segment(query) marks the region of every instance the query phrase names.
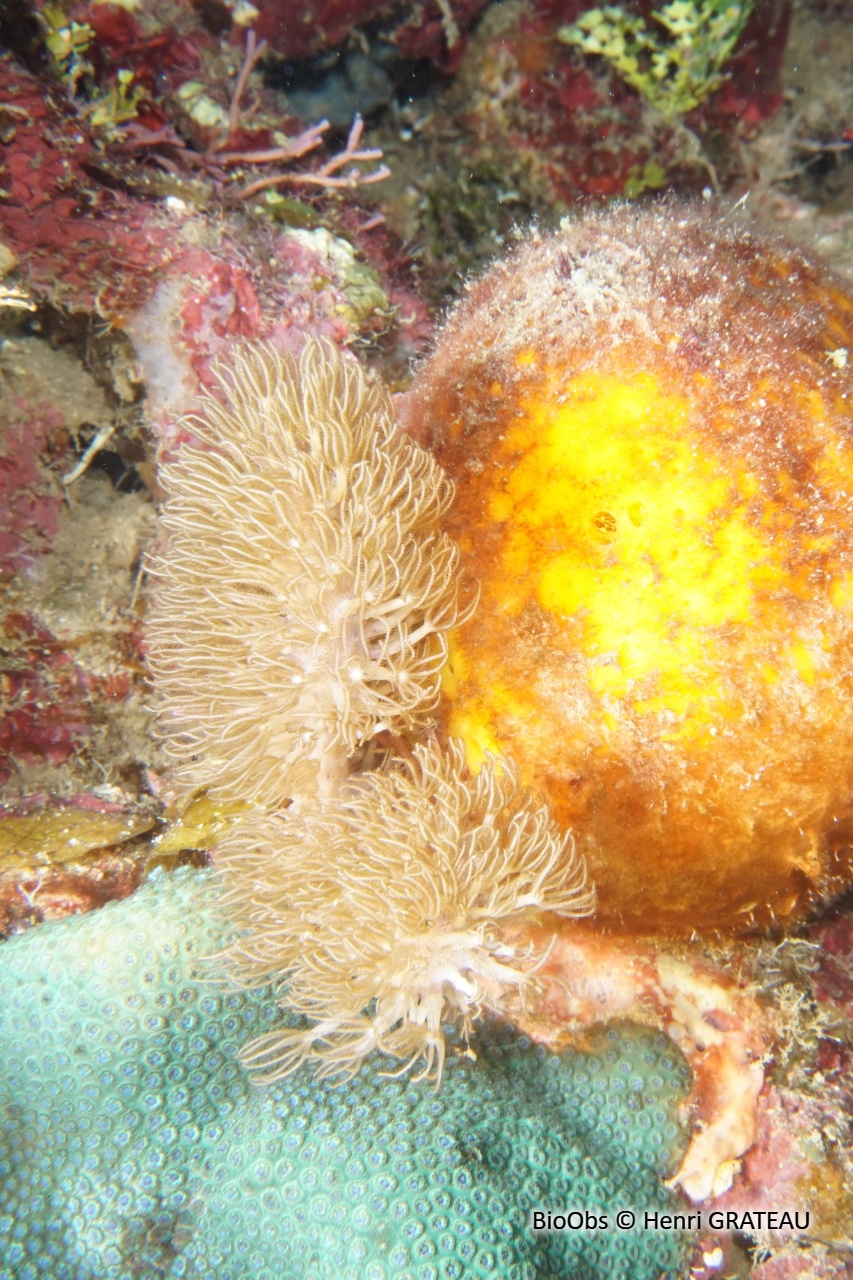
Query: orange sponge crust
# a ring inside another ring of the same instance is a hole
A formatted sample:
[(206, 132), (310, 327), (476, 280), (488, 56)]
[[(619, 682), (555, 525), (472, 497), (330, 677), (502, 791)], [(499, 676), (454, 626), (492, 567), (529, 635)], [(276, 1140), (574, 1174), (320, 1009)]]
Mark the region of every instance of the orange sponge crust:
[(553, 238), (535, 239), (481, 280), (453, 315), (409, 402), (412, 425), (431, 445), (459, 488), (447, 525), (481, 594), (475, 617), (454, 635), (445, 679), (447, 732), (462, 738), (474, 769), (488, 749), (515, 756), (528, 782), (544, 790), (590, 863), (599, 888), (600, 918), (633, 931), (682, 933), (740, 929), (790, 917), (850, 880), (853, 798), (853, 304), (835, 282), (799, 252), (697, 211), (671, 207), (649, 213), (625, 209), (565, 227)]

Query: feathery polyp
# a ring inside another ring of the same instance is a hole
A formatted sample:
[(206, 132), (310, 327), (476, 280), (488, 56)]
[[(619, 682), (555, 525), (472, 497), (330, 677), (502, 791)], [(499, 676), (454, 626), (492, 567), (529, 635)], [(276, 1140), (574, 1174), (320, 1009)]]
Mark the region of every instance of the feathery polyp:
[(477, 777), (467, 775), (462, 745), (453, 740), (443, 751), (436, 745), (416, 747), (413, 757), (386, 770), (351, 777), (337, 796), (311, 808), (247, 817), (227, 833), (216, 855), (226, 885), (224, 900), (241, 934), (228, 953), (236, 980), (252, 986), (272, 981), (281, 987), (287, 1007), (314, 1021), (306, 1030), (278, 1030), (253, 1041), (240, 1055), (244, 1063), (274, 1080), (312, 1058), (323, 1075), (351, 1075), (375, 1048), (403, 1061), (402, 1071), (421, 1061), (421, 1075), (440, 1078), (445, 1055), (444, 1023), (455, 1021), (467, 1041), (474, 1019), (485, 1009), (511, 1008), (523, 995), (540, 956), (515, 938), (517, 924), (549, 911), (568, 918), (589, 914), (595, 900), (583, 864), (544, 806), (519, 787), (517, 769), (509, 762), (488, 755)]
[(439, 697), (439, 673), (446, 657), (445, 633), (459, 621), (456, 548), (437, 525), (452, 496), (452, 487), (433, 458), (396, 428), (390, 395), (329, 344), (309, 342), (298, 360), (268, 346), (246, 347), (216, 371), (217, 387), (187, 424), (202, 445), (187, 445), (160, 473), (168, 495), (162, 518), (169, 543), (149, 566), (157, 581), (147, 636), (167, 750), (175, 762), (174, 781), (189, 790), (204, 786), (223, 798), (278, 806), (293, 798), (334, 792), (348, 772), (348, 758), (382, 729), (407, 732), (425, 724)]

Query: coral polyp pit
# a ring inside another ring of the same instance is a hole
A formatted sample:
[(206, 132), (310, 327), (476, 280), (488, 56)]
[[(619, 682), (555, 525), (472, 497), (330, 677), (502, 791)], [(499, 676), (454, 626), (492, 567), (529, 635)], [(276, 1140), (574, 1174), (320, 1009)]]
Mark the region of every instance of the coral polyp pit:
[(839, 285), (808, 257), (732, 220), (672, 205), (656, 211), (621, 210), (565, 225), (552, 237), (534, 237), (477, 283), (451, 316), (436, 350), (422, 371), (408, 405), (409, 425), (433, 450), (458, 487), (445, 527), (461, 548), (465, 571), (482, 593), (475, 615), (453, 635), (445, 679), (447, 731), (463, 740), (473, 769), (490, 749), (515, 758), (527, 783), (543, 791), (587, 858), (599, 890), (599, 920), (615, 928), (666, 933), (733, 931), (791, 918), (850, 879), (853, 826), (853, 665), (853, 362), (853, 304)]

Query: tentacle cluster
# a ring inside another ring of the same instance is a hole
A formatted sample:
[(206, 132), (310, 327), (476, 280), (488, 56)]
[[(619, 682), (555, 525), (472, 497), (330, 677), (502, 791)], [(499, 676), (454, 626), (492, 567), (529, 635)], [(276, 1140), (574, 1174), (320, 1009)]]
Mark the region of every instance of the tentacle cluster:
[(445, 750), (423, 746), (388, 770), (352, 777), (334, 800), (315, 808), (255, 815), (233, 829), (219, 850), (218, 863), (227, 879), (227, 902), (243, 932), (228, 954), (232, 971), (245, 984), (280, 983), (288, 1005), (314, 1021), (306, 1030), (277, 1030), (251, 1043), (242, 1059), (269, 1079), (281, 1078), (311, 1056), (323, 1075), (351, 1075), (369, 1052), (379, 1049), (411, 1064), (422, 1062), (421, 1076), (440, 1079), (445, 1053), (444, 1023), (460, 1023), (466, 1041), (477, 1014), (523, 996), (538, 958), (529, 947), (512, 943), (512, 926), (548, 911), (571, 917), (588, 914), (594, 902), (582, 861), (574, 854), (570, 835), (561, 835), (548, 811), (520, 788), (515, 766), (489, 756), (476, 778), (467, 778), (461, 744), (452, 741)]
[(242, 1061), (275, 1080), (311, 1057), (323, 1075), (351, 1074), (377, 1048), (439, 1080), (445, 1057), (444, 1023), (460, 1023), (465, 1040), (481, 1010), (521, 1000), (543, 951), (511, 940), (521, 921), (542, 912), (583, 915), (593, 906), (583, 864), (544, 808), (519, 789), (516, 767), (491, 756), (471, 779), (460, 744), (416, 746), (410, 759), (355, 761), (356, 753), (385, 729), (401, 735), (425, 729), (437, 701), (449, 630), (459, 623), (457, 548), (437, 526), (453, 492), (433, 457), (395, 430), (389, 395), (331, 348), (314, 342), (297, 361), (268, 348), (240, 353), (189, 425), (205, 447), (189, 446), (165, 471), (167, 548), (151, 567), (159, 580), (147, 638), (176, 782), (253, 806), (224, 838), (217, 855), (226, 901), (240, 935), (228, 954), (234, 976), (245, 985), (276, 983), (286, 1004), (312, 1021), (308, 1029), (275, 1031), (246, 1047)]
[(308, 343), (299, 361), (270, 347), (243, 350), (218, 375), (218, 396), (208, 396), (189, 426), (205, 447), (184, 447), (177, 461), (162, 468), (161, 477), (169, 496), (162, 513), (169, 548), (149, 566), (159, 580), (148, 630), (149, 657), (163, 709), (162, 721), (177, 783), (191, 790), (204, 785), (225, 798), (275, 806), (297, 797), (332, 792), (348, 771), (347, 758), (380, 731), (408, 732), (424, 726), (439, 699), (439, 671), (446, 660), (446, 631), (458, 622), (457, 549), (437, 527), (453, 491), (433, 457), (396, 430), (389, 394), (326, 344)]

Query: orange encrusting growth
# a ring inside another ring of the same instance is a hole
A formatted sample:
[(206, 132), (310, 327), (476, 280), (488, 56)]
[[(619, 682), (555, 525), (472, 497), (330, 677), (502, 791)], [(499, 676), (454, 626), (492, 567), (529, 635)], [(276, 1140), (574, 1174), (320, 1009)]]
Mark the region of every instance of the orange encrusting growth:
[(800, 254), (692, 213), (621, 211), (532, 244), (484, 278), (451, 319), (441, 344), (414, 390), (409, 416), (459, 486), (447, 526), (482, 594), (475, 617), (453, 635), (444, 679), (446, 732), (463, 739), (473, 769), (489, 749), (517, 759), (527, 782), (542, 789), (588, 859), (599, 890), (599, 915), (616, 927), (662, 932), (730, 930), (790, 917), (850, 878), (853, 803), (853, 382), (845, 353), (853, 348), (853, 305)]

